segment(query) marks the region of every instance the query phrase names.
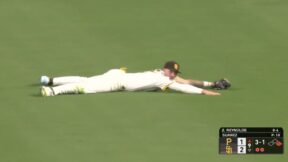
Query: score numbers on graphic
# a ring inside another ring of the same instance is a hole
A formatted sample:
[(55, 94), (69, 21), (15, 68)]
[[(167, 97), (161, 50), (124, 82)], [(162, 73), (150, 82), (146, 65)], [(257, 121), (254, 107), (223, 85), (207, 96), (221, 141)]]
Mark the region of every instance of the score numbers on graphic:
[(227, 155), (232, 154), (284, 154), (284, 133), (283, 128), (279, 127), (271, 128), (258, 127), (258, 128), (254, 127), (240, 128), (224, 127), (219, 129), (219, 154), (223, 154)]

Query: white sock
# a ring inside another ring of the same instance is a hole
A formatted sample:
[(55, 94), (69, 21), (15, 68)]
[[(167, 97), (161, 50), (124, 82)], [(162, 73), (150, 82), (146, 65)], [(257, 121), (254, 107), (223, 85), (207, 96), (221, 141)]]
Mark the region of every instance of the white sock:
[(211, 87), (213, 84), (213, 82), (203, 81), (203, 86), (206, 87)]

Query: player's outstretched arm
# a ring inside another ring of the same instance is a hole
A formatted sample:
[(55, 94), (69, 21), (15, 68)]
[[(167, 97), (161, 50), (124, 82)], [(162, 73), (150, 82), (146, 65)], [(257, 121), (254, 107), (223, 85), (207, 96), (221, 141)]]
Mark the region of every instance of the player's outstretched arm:
[(193, 85), (199, 87), (213, 87), (215, 85), (214, 82), (201, 81), (199, 80), (185, 79), (181, 77), (177, 76), (175, 79), (176, 82), (183, 84), (188, 84)]
[(207, 90), (203, 90), (202, 93), (202, 94), (212, 96), (217, 96), (222, 95), (220, 93), (212, 91)]
[(187, 84), (182, 84), (175, 82), (171, 84), (170, 83), (169, 88), (172, 90), (183, 92), (183, 93), (196, 94), (210, 95), (213, 96), (220, 95), (220, 93), (216, 92), (203, 89)]
[(189, 79), (185, 79), (178, 76), (174, 79), (177, 83), (185, 84), (189, 84), (197, 87), (208, 87), (220, 90), (227, 89), (231, 87), (231, 84), (229, 80), (224, 78), (214, 82), (204, 81), (195, 80)]

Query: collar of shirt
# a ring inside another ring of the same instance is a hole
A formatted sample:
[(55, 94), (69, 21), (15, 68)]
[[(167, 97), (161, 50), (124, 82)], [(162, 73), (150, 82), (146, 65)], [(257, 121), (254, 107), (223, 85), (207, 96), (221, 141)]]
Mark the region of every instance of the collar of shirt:
[(161, 69), (157, 69), (153, 70), (154, 73), (158, 73), (162, 75), (162, 76), (167, 78), (172, 81), (176, 81), (174, 79), (170, 79), (170, 78), (164, 75), (164, 71)]

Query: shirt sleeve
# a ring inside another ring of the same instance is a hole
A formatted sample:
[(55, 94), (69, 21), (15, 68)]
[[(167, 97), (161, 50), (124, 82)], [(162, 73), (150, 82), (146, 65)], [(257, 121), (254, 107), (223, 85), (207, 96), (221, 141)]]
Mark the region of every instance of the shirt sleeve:
[(171, 83), (168, 87), (173, 90), (178, 91), (185, 93), (194, 94), (201, 94), (203, 90), (203, 89), (187, 84), (181, 84), (176, 82), (172, 82), (174, 83)]

